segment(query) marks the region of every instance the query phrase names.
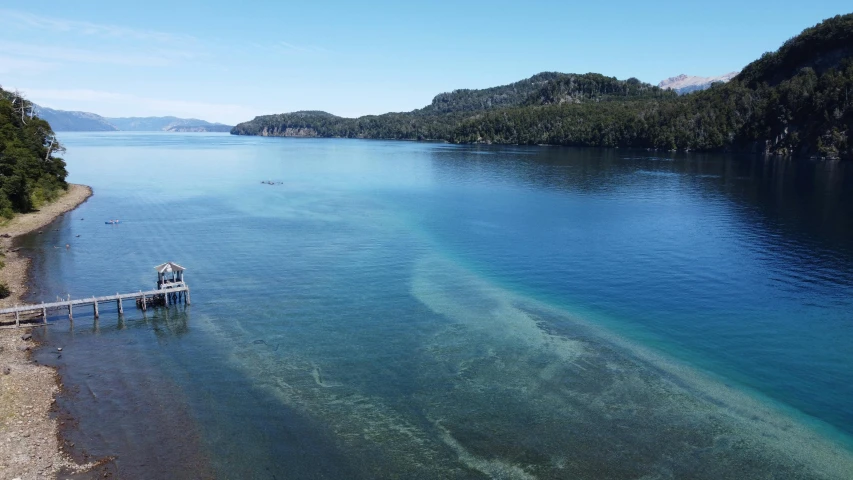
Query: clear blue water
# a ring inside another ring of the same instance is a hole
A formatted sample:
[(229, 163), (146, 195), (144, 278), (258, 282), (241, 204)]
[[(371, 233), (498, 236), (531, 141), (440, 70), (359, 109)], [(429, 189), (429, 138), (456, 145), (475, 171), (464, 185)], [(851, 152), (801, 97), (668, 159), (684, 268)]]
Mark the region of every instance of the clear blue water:
[(142, 313), (128, 304), (124, 319), (104, 305), (97, 323), (88, 312), (76, 312), (73, 324), (59, 316), (51, 320), (38, 360), (58, 367), (67, 388), (59, 407), (73, 418), (64, 435), (81, 455), (112, 458), (105, 467), (132, 478), (763, 478), (853, 478), (853, 165), (734, 157), (547, 148), (484, 147), (381, 141), (275, 139), (209, 134), (113, 133), (63, 134), (71, 181), (91, 185), (96, 193), (85, 205), (21, 244), (35, 256), (32, 301), (150, 289), (156, 280), (153, 265), (172, 260), (185, 266), (194, 304)]

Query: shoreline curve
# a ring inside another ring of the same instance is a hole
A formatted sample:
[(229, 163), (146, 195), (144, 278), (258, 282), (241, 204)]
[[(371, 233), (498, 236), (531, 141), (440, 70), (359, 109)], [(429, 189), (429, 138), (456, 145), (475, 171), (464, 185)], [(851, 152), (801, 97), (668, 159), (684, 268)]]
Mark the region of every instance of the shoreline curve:
[[(61, 471), (79, 472), (88, 468), (75, 463), (62, 452), (60, 447), (58, 420), (50, 417), (50, 411), (61, 388), (60, 378), (54, 368), (34, 363), (30, 357), (30, 351), (38, 346), (30, 339), (24, 340), (33, 327), (0, 329), (0, 438), (9, 438), (11, 442), (0, 442), (0, 470), (6, 478), (32, 478), (55, 477)], [(11, 295), (0, 301), (0, 308), (22, 303), (27, 293), (31, 260), (11, 248), (17, 238), (42, 228), (86, 202), (94, 194), (90, 186), (70, 183), (66, 192), (56, 200), (33, 212), (18, 215), (0, 226), (0, 246), (4, 255), (5, 266), (0, 271), (0, 281), (8, 286)]]

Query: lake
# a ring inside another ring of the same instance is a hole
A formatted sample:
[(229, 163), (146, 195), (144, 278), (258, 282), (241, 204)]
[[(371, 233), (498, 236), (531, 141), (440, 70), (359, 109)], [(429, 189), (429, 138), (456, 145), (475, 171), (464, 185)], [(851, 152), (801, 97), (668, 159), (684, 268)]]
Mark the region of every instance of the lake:
[(128, 302), (120, 319), (113, 305), (102, 305), (98, 322), (88, 311), (52, 318), (37, 360), (57, 367), (66, 387), (58, 401), (67, 446), (81, 458), (106, 458), (107, 469), (130, 478), (838, 478), (853, 476), (853, 164), (733, 156), (539, 147), (462, 146), (428, 143), (334, 139), (285, 139), (195, 133), (62, 133), (71, 182), (91, 185), (96, 193), (85, 205), (20, 243), (34, 258), (31, 301), (149, 290), (156, 284), (155, 265), (171, 260), (185, 267), (193, 305), (139, 311)]

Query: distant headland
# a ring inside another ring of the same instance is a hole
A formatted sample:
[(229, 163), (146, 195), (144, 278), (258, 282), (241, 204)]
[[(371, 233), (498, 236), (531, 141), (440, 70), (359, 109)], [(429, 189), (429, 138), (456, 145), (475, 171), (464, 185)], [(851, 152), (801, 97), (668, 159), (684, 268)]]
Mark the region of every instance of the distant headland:
[[(426, 140), (466, 143), (644, 148), (677, 151), (741, 151), (773, 155), (824, 158), (853, 158), (853, 54), (853, 14), (832, 17), (788, 40), (775, 52), (767, 53), (727, 81), (726, 75), (718, 82), (676, 77), (656, 87), (633, 78), (622, 80), (593, 73), (583, 74), (541, 73), (512, 84), (477, 90), (457, 90), (436, 96), (429, 106), (409, 112), (345, 118), (317, 110), (261, 116), (233, 127), (231, 134), (295, 137), (327, 137)], [(678, 82), (698, 90), (683, 96), (665, 86), (679, 89)]]
[(180, 118), (172, 116), (156, 117), (105, 117), (89, 112), (58, 110), (40, 106), (34, 104), (33, 109), (35, 114), (49, 123), (54, 131), (60, 132), (65, 131), (159, 131), (182, 132), (229, 132), (233, 126), (192, 118)]

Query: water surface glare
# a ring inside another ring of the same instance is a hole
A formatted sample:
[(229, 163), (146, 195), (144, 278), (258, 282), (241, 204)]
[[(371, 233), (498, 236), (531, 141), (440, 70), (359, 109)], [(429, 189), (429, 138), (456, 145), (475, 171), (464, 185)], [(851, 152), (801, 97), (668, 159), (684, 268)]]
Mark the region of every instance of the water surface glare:
[(152, 266), (170, 260), (185, 265), (194, 305), (140, 312), (127, 303), (123, 319), (105, 305), (96, 323), (89, 312), (75, 312), (75, 322), (54, 318), (37, 359), (58, 367), (67, 388), (59, 403), (75, 420), (65, 435), (81, 455), (116, 457), (106, 467), (131, 478), (853, 478), (853, 165), (702, 155), (680, 155), (557, 148), (483, 147), (382, 141), (271, 139), (226, 134), (63, 133), (71, 181), (91, 185), (96, 194), (81, 208), (20, 243), (35, 256), (32, 301), (151, 289), (156, 279)]

